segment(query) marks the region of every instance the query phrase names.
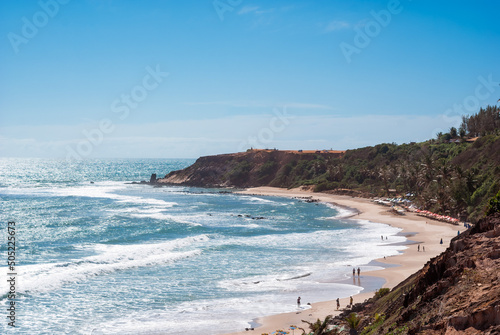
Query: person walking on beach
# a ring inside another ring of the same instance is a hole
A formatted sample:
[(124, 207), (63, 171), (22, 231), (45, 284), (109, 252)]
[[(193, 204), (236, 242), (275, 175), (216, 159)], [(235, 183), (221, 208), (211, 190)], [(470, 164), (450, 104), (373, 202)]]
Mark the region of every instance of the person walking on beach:
[(350, 298), (350, 304), (352, 308), (353, 303), (353, 299), (351, 295)]
[(356, 272), (355, 268), (353, 268), (353, 278), (355, 276)]
[(340, 306), (340, 302), (338, 297), (336, 300), (337, 306), (337, 310), (339, 310)]
[(301, 297), (299, 296), (297, 299), (297, 303), (299, 309), (300, 307), (301, 301)]
[(357, 270), (358, 276), (359, 278), (360, 275), (360, 270), (359, 266)]
[(420, 245), (418, 245), (417, 250), (419, 253), (420, 249)]
[(441, 237), (440, 244), (443, 244), (443, 239)]

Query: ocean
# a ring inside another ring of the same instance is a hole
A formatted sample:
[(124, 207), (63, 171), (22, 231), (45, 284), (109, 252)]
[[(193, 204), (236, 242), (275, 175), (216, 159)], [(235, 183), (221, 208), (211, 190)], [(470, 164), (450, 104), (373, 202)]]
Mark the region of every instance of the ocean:
[[(405, 247), (394, 242), (404, 242), (406, 238), (397, 235), (399, 229), (382, 224), (347, 218), (349, 211), (321, 203), (307, 203), (298, 199), (234, 194), (229, 190), (182, 187), (156, 187), (129, 183), (133, 181), (149, 180), (151, 173), (163, 174), (191, 165), (195, 160), (169, 159), (105, 159), (68, 162), (64, 160), (2, 158), (0, 162), (0, 196), (2, 204), (1, 255), (1, 291), (0, 334), (217, 334), (242, 330), (259, 316), (298, 310), (296, 299), (301, 295), (304, 309), (307, 303), (347, 297), (370, 287), (351, 280), (352, 267), (362, 266), (363, 271), (377, 268), (367, 264), (373, 259), (398, 254)], [(7, 268), (8, 254), (9, 221), (15, 222), (15, 268)], [(15, 328), (8, 324), (10, 301), (15, 301)], [(13, 269), (16, 274), (14, 287), (8, 281)], [(391, 236), (390, 242), (381, 241), (380, 235)], [(382, 285), (384, 281), (369, 281), (374, 285)], [(15, 299), (8, 298), (13, 288)]]

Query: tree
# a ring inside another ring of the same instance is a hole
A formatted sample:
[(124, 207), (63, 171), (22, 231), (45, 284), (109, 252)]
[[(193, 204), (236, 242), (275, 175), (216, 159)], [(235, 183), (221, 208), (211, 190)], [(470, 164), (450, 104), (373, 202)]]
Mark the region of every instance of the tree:
[(360, 318), (356, 313), (350, 313), (346, 320), (350, 328), (350, 335), (356, 335), (358, 334), (357, 329), (361, 320), (361, 316)]
[(451, 137), (452, 138), (456, 138), (457, 136), (457, 129), (455, 127), (451, 127), (449, 133)]
[(442, 135), (441, 140), (443, 142), (447, 142), (453, 137), (448, 133), (446, 133)]
[[(322, 321), (318, 318), (316, 322), (312, 323), (304, 320), (301, 321), (309, 325), (309, 329), (311, 330), (313, 335), (334, 335), (339, 334), (338, 328), (334, 328), (329, 330), (327, 329), (329, 324), (332, 319), (332, 315), (329, 315), (325, 317), (324, 321)], [(304, 329), (300, 328), (303, 332), (302, 335), (305, 335), (306, 333)]]
[(496, 106), (488, 106), (485, 108), (481, 108), (479, 112), (476, 114), (468, 116), (462, 116), (462, 123), (460, 127), (466, 131), (468, 136), (474, 137), (478, 136), (482, 136), (493, 133), (499, 129), (500, 129), (500, 108)]
[(488, 208), (486, 214), (486, 215), (490, 215), (495, 213), (500, 212), (500, 190), (496, 195), (496, 196), (490, 199)]
[(385, 191), (388, 196), (389, 193), (389, 184), (394, 176), (391, 170), (388, 166), (384, 166), (379, 169), (379, 177), (383, 182)]

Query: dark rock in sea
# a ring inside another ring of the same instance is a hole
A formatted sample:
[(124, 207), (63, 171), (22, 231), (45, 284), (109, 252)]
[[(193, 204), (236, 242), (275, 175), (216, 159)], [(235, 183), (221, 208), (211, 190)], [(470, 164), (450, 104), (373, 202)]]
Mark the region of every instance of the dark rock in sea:
[(149, 181), (141, 180), (143, 181), (137, 182), (138, 181), (134, 181), (127, 183), (124, 184), (142, 185), (145, 184), (151, 185), (154, 185), (154, 187), (161, 187), (165, 186), (164, 184), (152, 183)]
[(150, 178), (150, 184), (156, 184), (157, 182), (157, 177), (156, 173), (153, 173)]

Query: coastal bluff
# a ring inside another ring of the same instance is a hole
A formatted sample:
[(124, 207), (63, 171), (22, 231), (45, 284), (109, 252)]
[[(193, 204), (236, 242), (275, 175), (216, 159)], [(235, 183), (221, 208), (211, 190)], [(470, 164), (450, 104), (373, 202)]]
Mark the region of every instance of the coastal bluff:
[(432, 259), (420, 270), (389, 291), (382, 291), (373, 298), (362, 304), (357, 304), (351, 309), (347, 309), (332, 322), (336, 324), (344, 325), (346, 319), (351, 312), (356, 312), (361, 322), (357, 328), (364, 331), (363, 334), (417, 334), (440, 335), (463, 334), (473, 335), (488, 334), (500, 334), (500, 279), (498, 271), (500, 267), (500, 212), (482, 219), (472, 228), (454, 238), (445, 252)]
[(309, 162), (319, 158), (327, 160), (328, 159), (341, 158), (345, 151), (334, 151), (330, 150), (316, 151), (305, 151), (263, 150), (253, 149), (246, 152), (199, 157), (194, 164), (184, 169), (171, 172), (164, 177), (156, 180), (156, 184), (189, 186), (198, 187), (241, 187), (274, 186), (282, 186), (288, 176), (290, 171), (293, 167), (301, 162)]
[(488, 202), (500, 189), (500, 134), (493, 133), (470, 140), (464, 138), (451, 141), (433, 139), (419, 143), (414, 142), (401, 144), (387, 143), (342, 151), (324, 150), (271, 150), (253, 149), (243, 152), (200, 157), (193, 165), (178, 171), (172, 171), (160, 179), (152, 178), (149, 183), (156, 186), (171, 185), (202, 187), (225, 187), (246, 188), (266, 186), (290, 189), (300, 187), (304, 187), (315, 192), (323, 192), (364, 197), (380, 197), (409, 196), (415, 205), (422, 209), (476, 223), (483, 215)]

